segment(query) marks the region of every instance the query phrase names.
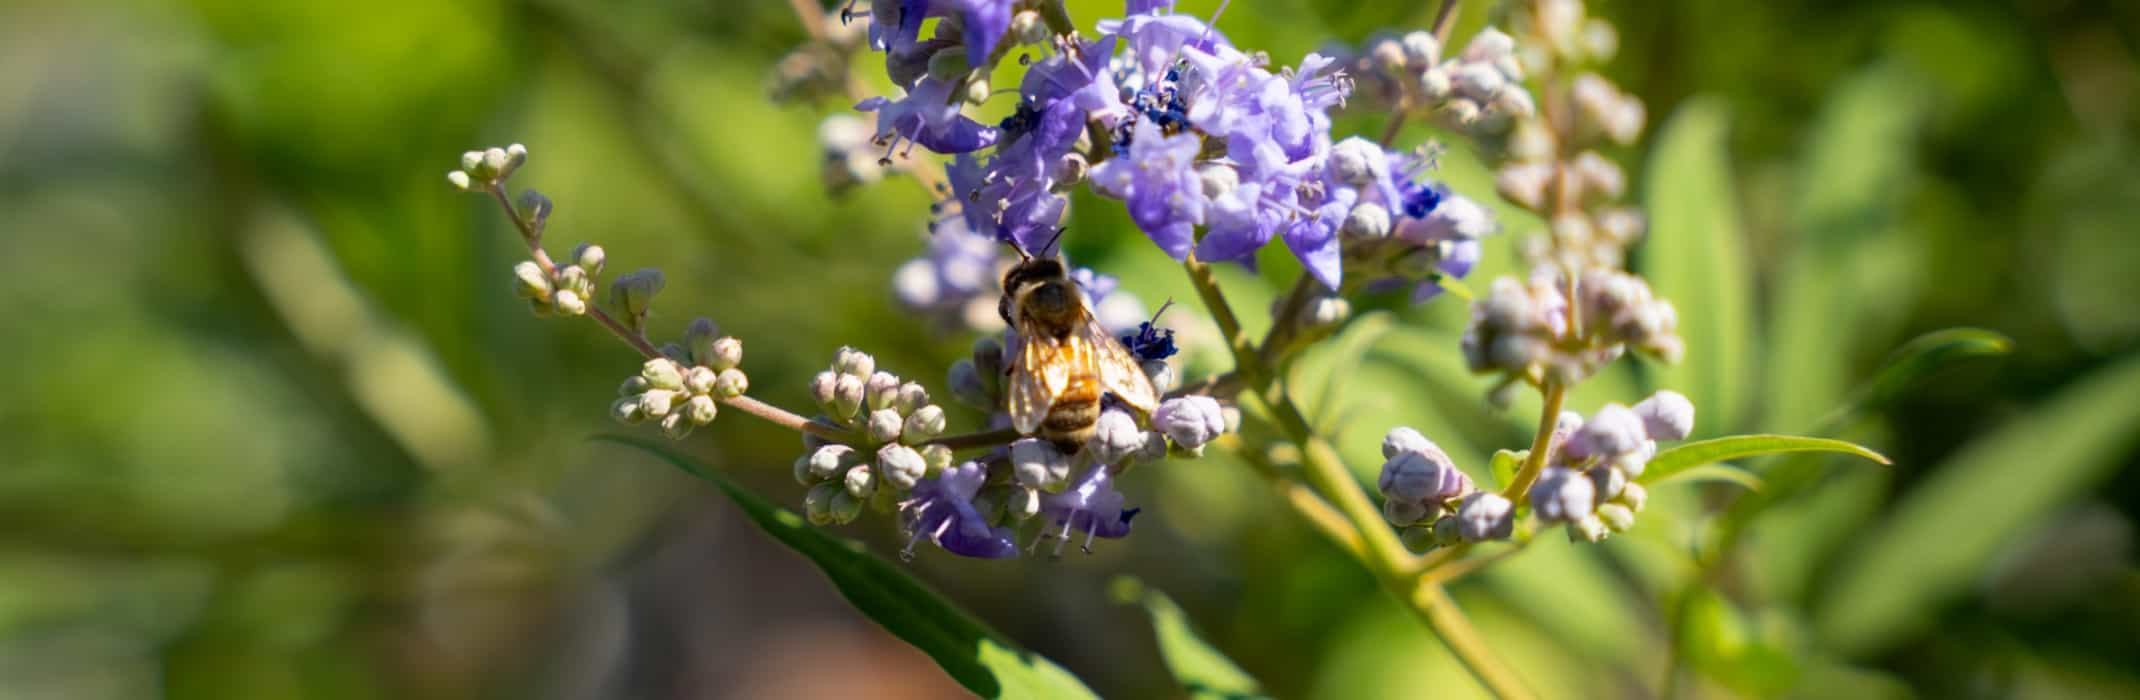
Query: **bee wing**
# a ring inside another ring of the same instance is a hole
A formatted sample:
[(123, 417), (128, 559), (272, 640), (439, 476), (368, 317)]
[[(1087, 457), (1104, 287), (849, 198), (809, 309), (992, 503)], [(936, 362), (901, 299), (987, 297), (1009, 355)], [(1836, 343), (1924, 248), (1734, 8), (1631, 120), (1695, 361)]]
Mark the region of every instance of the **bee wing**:
[(1074, 336), (1058, 341), (1030, 323), (1021, 322), (1017, 330), (1020, 340), (1009, 370), (1008, 410), (1016, 430), (1026, 435), (1037, 431), (1047, 416), (1055, 400), (1069, 384), (1074, 368), (1090, 360), (1091, 354), (1079, 347), (1083, 344)]
[(1119, 340), (1099, 324), (1096, 318), (1088, 314), (1075, 336), (1091, 347), (1090, 354), (1104, 391), (1114, 394), (1119, 400), (1146, 415), (1150, 414), (1158, 404), (1157, 393), (1140, 361), (1124, 347)]

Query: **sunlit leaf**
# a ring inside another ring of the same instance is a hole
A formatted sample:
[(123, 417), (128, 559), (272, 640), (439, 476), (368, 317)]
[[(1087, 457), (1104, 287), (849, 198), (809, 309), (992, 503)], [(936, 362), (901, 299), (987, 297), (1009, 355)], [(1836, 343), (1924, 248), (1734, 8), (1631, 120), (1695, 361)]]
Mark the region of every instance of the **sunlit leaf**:
[(630, 437), (603, 436), (599, 439), (644, 450), (695, 476), (711, 482), (740, 507), (753, 522), (777, 540), (811, 560), (852, 605), (893, 634), (929, 655), (956, 681), (982, 698), (1088, 698), (1096, 696), (1076, 677), (1045, 658), (1016, 647), (907, 574), (868, 553), (859, 543), (838, 538), (808, 524), (795, 513), (773, 506), (665, 444)]
[(2062, 503), (2109, 476), (2125, 460), (2140, 437), (2140, 411), (2133, 410), (2134, 397), (2140, 396), (2140, 359), (2129, 359), (2088, 377), (1992, 433), (1970, 443), (1904, 497), (1884, 523), (1864, 530), (1865, 545), (1845, 560), (1819, 600), (1813, 620), (1818, 634), (1847, 653), (1862, 654), (1881, 650), (1928, 623), (1939, 604), (1966, 590), (2003, 544)]
[(1733, 483), (1755, 492), (1763, 490), (1765, 485), (1761, 478), (1746, 470), (1720, 463), (1709, 463), (1681, 470), (1672, 475), (1656, 480), (1643, 480), (1647, 483), (1662, 483), (1684, 481)]
[(1134, 578), (1122, 577), (1114, 581), (1115, 597), (1122, 602), (1140, 604), (1150, 614), (1162, 658), (1171, 674), (1192, 697), (1211, 699), (1240, 699), (1264, 697), (1257, 682), (1222, 652), (1209, 644), (1196, 632), (1184, 612), (1164, 593), (1144, 586)]
[(1647, 171), (1645, 203), (1651, 217), (1650, 228), (1640, 253), (1641, 268), (1658, 294), (1674, 303), (1687, 350), (1682, 362), (1659, 371), (1658, 386), (1686, 393), (1711, 419), (1703, 422), (1721, 432), (1735, 429), (1744, 404), (1754, 348), (1752, 337), (1752, 284), (1727, 149), (1727, 108), (1721, 100), (1700, 99), (1687, 102), (1661, 131)]
[(1491, 461), (1490, 472), (1496, 485), (1500, 488), (1505, 488), (1514, 481), (1514, 477), (1522, 461), (1527, 458), (1529, 451), (1525, 450), (1514, 451), (1503, 449), (1495, 452)]
[(1686, 443), (1662, 451), (1652, 458), (1644, 472), (1637, 480), (1645, 484), (1658, 482), (1697, 466), (1763, 455), (1797, 452), (1832, 452), (1852, 454), (1885, 465), (1891, 462), (1883, 455), (1853, 443), (1833, 439), (1778, 435), (1740, 435)]
[(1732, 689), (1761, 696), (1772, 696), (1788, 688), (1798, 674), (1798, 663), (1789, 653), (1759, 636), (1756, 629), (1732, 603), (1705, 585), (1693, 585), (1684, 595), (1679, 623), (1677, 651), (1689, 666)]

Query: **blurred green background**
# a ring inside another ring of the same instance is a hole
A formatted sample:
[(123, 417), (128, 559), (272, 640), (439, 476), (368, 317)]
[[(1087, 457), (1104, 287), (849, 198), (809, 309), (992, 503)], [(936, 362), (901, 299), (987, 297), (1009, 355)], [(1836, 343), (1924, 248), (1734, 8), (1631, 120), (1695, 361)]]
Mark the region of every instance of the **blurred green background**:
[[(701, 313), (744, 340), (755, 395), (802, 406), (805, 381), (843, 343), (875, 351), (882, 367), (934, 385), (972, 338), (935, 332), (890, 303), (890, 263), (920, 251), (928, 197), (898, 179), (829, 200), (818, 181), (816, 124), (841, 103), (776, 107), (765, 98), (773, 64), (804, 38), (786, 3), (764, 0), (618, 4), (573, 0), (334, 3), (14, 0), (0, 7), (0, 284), (21, 305), (0, 316), (9, 368), (0, 373), (0, 698), (941, 697), (960, 693), (936, 667), (849, 609), (809, 565), (757, 532), (709, 485), (589, 435), (620, 432), (603, 409), (636, 360), (591, 324), (536, 320), (509, 293), (507, 268), (522, 255), (496, 209), (443, 183), (462, 149), (519, 141), (534, 155), (513, 182), (553, 197), (552, 248), (601, 241), (615, 271), (658, 265), (669, 276), (654, 329), (668, 337)], [(1605, 71), (1650, 106), (1646, 147), (1621, 153), (1639, 191), (1721, 224), (1660, 233), (1653, 246), (1724, 245), (1732, 265), (1680, 265), (1657, 285), (1682, 305), (1696, 371), (1620, 366), (1575, 399), (1582, 411), (1662, 382), (1700, 400), (1704, 431), (1809, 431), (1900, 343), (1924, 331), (1969, 324), (2011, 336), (2011, 356), (1957, 363), (1837, 429), (1896, 458), (1892, 470), (1791, 463), (1812, 487), (1761, 512), (1734, 564), (1698, 575), (1685, 543), (1737, 494), (1725, 486), (1675, 486), (1631, 535), (1581, 549), (1552, 538), (1453, 591), (1534, 686), (1552, 697), (1658, 695), (1674, 662), (1681, 692), (1717, 696), (2140, 697), (2140, 570), (2133, 561), (2140, 433), (2140, 2), (1713, 1), (1594, 5), (1621, 28), (1621, 56)], [(1344, 557), (1296, 523), (1243, 466), (1210, 458), (1137, 471), (1126, 490), (1149, 509), (1136, 534), (1086, 557), (978, 563), (929, 552), (909, 569), (1109, 697), (1176, 697), (1142, 611), (1109, 599), (1108, 579), (1129, 572), (1178, 599), (1202, 631), (1279, 697), (1459, 696), (1478, 692), (1438, 645)], [(1523, 440), (1523, 417), (1485, 410), (1482, 382), (1454, 372), (1462, 307), (1449, 299), (1399, 315), (1349, 380), (1385, 388), (1352, 401), (1340, 444), (1364, 474), (1387, 426), (1417, 425), (1470, 468)], [(1426, 23), (1431, 3), (1235, 0), (1220, 26), (1284, 64), (1323, 44)], [(1079, 199), (1069, 249), (1147, 300), (1192, 299), (1172, 267), (1113, 208)], [(802, 500), (787, 471), (799, 441), (748, 417), (727, 416), (684, 446), (790, 508)], [(1251, 310), (1292, 272), (1278, 259), (1264, 274), (1226, 277)], [(1486, 170), (1460, 147), (1444, 165), (1459, 190), (1489, 197)], [(890, 525), (872, 518), (843, 531), (891, 553)], [(1513, 234), (1492, 241), (1486, 275), (1512, 268)], [(1466, 2), (1459, 37), (1497, 16), (1491, 2)], [(1072, 2), (1082, 27), (1120, 7)]]

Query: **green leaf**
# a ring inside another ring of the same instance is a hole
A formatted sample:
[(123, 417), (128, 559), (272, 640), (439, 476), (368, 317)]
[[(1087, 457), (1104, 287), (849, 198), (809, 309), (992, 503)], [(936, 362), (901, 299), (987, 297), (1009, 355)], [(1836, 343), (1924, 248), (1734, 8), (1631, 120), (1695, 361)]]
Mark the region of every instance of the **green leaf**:
[(1192, 627), (1185, 613), (1164, 593), (1144, 586), (1135, 578), (1124, 576), (1113, 581), (1114, 596), (1120, 602), (1141, 604), (1151, 616), (1161, 656), (1172, 675), (1192, 697), (1222, 699), (1265, 697), (1254, 679), (1220, 651), (1209, 644)]
[(1826, 587), (1813, 616), (1817, 633), (1846, 653), (1862, 656), (1889, 647), (1931, 621), (1940, 604), (1968, 589), (2001, 547), (2059, 506), (2113, 474), (2140, 440), (2140, 412), (2133, 409), (2134, 396), (2140, 396), (2140, 357), (2100, 370), (1999, 429), (1970, 443), (1901, 499), (1886, 521), (1863, 531), (1864, 545), (1840, 563), (1835, 577)]
[(1721, 432), (1736, 428), (1744, 405), (1755, 345), (1752, 338), (1752, 282), (1727, 150), (1727, 116), (1725, 102), (1707, 97), (1688, 102), (1663, 129), (1646, 171), (1645, 200), (1652, 222), (1641, 252), (1641, 268), (1658, 294), (1675, 304), (1687, 352), (1680, 364), (1660, 369), (1657, 386), (1684, 392), (1713, 419), (1705, 423)]
[(1867, 448), (1845, 441), (1822, 438), (1762, 434), (1733, 436), (1685, 443), (1659, 453), (1653, 458), (1637, 481), (1648, 484), (1665, 480), (1680, 472), (1702, 465), (1762, 455), (1797, 452), (1836, 452), (1856, 455), (1884, 465), (1892, 464), (1887, 458)]
[[(1304, 407), (1320, 431), (1324, 433), (1343, 412), (1346, 393), (1357, 376), (1357, 371), (1367, 353), (1395, 326), (1391, 313), (1378, 311), (1364, 314), (1350, 323), (1332, 339), (1314, 346), (1294, 365), (1292, 376), (1297, 395), (1304, 397), (1315, 396), (1313, 404)], [(1384, 392), (1374, 392), (1378, 397)]]
[(1860, 387), (1851, 398), (1821, 421), (1822, 428), (1831, 428), (1852, 413), (1880, 408), (1895, 400), (1906, 390), (1950, 363), (1974, 357), (2000, 356), (2010, 352), (2013, 344), (2009, 338), (1997, 332), (1973, 328), (1952, 328), (1924, 334), (1897, 348), (1870, 381)]
[(868, 553), (859, 543), (834, 536), (807, 524), (801, 516), (770, 504), (664, 444), (630, 437), (598, 436), (602, 440), (644, 450), (690, 474), (713, 483), (767, 533), (812, 561), (852, 605), (890, 632), (930, 656), (956, 681), (981, 697), (1093, 698), (1094, 694), (1072, 674), (1043, 657), (1016, 647), (904, 572)]
[(1529, 450), (1514, 450), (1502, 449), (1495, 452), (1491, 460), (1490, 471), (1496, 485), (1500, 488), (1506, 489), (1514, 480), (1515, 475), (1522, 461), (1528, 457)]
[(1762, 491), (1765, 485), (1761, 478), (1746, 470), (1725, 464), (1711, 463), (1684, 469), (1666, 477), (1654, 481), (1644, 480), (1651, 484), (1679, 481), (1704, 481), (1733, 483), (1755, 492)]
[(1771, 698), (1790, 688), (1799, 674), (1798, 661), (1778, 645), (1759, 636), (1757, 627), (1729, 601), (1707, 586), (1697, 584), (1690, 587), (1681, 603), (1677, 652), (1704, 675), (1742, 693)]

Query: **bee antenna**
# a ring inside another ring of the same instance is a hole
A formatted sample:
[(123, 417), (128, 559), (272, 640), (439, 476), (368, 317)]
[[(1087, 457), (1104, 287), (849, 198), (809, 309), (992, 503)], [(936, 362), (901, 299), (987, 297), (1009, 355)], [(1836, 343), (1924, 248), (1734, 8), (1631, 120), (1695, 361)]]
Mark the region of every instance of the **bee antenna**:
[(1058, 241), (1067, 231), (1067, 227), (1060, 227), (1050, 239), (1039, 250), (1044, 254), (1053, 249)]

